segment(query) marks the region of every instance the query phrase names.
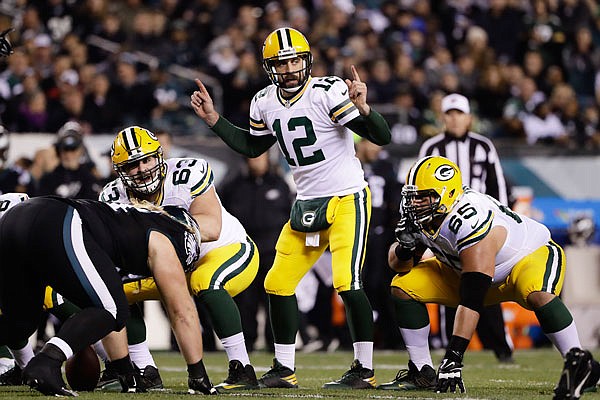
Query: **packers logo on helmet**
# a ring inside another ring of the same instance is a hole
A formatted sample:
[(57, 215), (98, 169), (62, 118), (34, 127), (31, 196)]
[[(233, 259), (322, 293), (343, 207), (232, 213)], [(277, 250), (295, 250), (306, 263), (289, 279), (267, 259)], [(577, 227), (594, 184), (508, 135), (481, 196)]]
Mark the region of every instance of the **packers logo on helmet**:
[[(273, 84), (285, 90), (295, 90), (303, 86), (310, 76), (312, 65), (312, 56), (309, 44), (304, 35), (297, 30), (292, 28), (281, 28), (274, 31), (268, 35), (263, 45), (262, 53), (263, 59), (263, 66)], [(276, 69), (276, 62), (296, 58), (297, 56), (302, 62), (301, 68), (297, 71), (292, 71), (292, 73), (297, 73), (300, 75), (297, 86), (291, 87), (285, 87), (283, 76), (290, 73), (278, 73)]]
[(406, 184), (402, 190), (403, 197), (402, 202), (402, 212), (420, 228), (435, 217), (449, 213), (457, 200), (463, 192), (461, 173), (457, 165), (449, 159), (439, 156), (430, 156), (418, 160), (410, 169), (407, 176)]
[[(166, 173), (166, 166), (163, 159), (163, 150), (156, 136), (150, 131), (138, 126), (130, 126), (119, 132), (113, 142), (111, 149), (111, 157), (114, 168), (125, 185), (135, 193), (145, 195), (151, 194), (157, 191)], [(147, 161), (149, 168), (142, 167)], [(155, 159), (154, 164), (149, 158)]]

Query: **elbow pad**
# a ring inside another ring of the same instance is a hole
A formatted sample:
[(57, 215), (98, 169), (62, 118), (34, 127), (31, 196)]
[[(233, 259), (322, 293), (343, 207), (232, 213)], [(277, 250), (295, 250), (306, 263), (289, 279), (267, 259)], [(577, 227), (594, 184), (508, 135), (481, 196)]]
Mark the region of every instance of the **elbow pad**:
[(484, 305), (484, 299), (487, 292), (491, 286), (492, 278), (485, 274), (478, 272), (466, 272), (461, 275), (460, 288), (460, 302), (459, 304), (476, 312), (480, 313)]

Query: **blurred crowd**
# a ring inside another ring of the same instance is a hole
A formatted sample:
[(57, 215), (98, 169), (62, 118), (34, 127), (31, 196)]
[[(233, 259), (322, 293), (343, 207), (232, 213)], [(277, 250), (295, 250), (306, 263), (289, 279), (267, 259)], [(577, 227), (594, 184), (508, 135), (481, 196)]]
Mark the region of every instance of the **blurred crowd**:
[[(200, 131), (197, 123), (188, 107), (195, 73), (215, 77), (212, 89), (222, 91), (222, 113), (233, 122), (246, 127), (250, 97), (269, 82), (261, 66), (261, 46), (268, 33), (281, 26), (291, 26), (307, 34), (314, 57), (313, 75), (349, 76), (349, 65), (356, 65), (369, 86), (369, 103), (385, 105), (379, 108), (393, 127), (393, 142), (412, 145), (442, 130), (440, 101), (445, 93), (459, 92), (470, 98), (476, 118), (475, 130), (492, 138), (511, 138), (524, 144), (555, 143), (565, 147), (590, 149), (600, 147), (599, 121), (600, 117), (600, 9), (597, 0), (305, 0), (257, 1), (209, 0), (44, 0), (4, 0), (0, 2), (0, 30), (12, 26), (16, 29), (9, 35), (16, 53), (0, 62), (0, 115), (2, 124), (12, 132), (55, 132), (68, 121), (79, 121), (86, 134), (111, 133), (133, 123), (182, 135)], [(192, 76), (180, 71), (193, 71)]]

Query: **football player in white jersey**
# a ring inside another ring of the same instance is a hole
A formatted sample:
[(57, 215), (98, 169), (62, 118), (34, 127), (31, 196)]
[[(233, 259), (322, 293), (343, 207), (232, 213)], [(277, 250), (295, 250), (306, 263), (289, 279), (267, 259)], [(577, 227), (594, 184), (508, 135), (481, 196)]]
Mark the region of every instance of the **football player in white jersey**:
[[(401, 370), (394, 381), (381, 385), (380, 389), (403, 390), (435, 388), (437, 392), (465, 391), (462, 375), (463, 357), (479, 319), (479, 312), (483, 306), (508, 301), (515, 301), (525, 308), (534, 311), (543, 330), (565, 359), (564, 369), (554, 393), (554, 400), (578, 399), (584, 389), (594, 387), (600, 376), (600, 367), (589, 351), (582, 350), (574, 320), (570, 312), (558, 297), (563, 285), (566, 263), (563, 249), (551, 239), (550, 231), (543, 224), (514, 212), (491, 197), (463, 186), (460, 171), (455, 163), (444, 157), (430, 156), (418, 160), (410, 169), (402, 192), (401, 219), (396, 230), (397, 242), (390, 247), (389, 264), (398, 274), (392, 279), (391, 290), (395, 298), (397, 320), (409, 354), (409, 370)], [(452, 336), (436, 375), (433, 367), (428, 345), (429, 321), (425, 303), (434, 303), (458, 307)], [(435, 257), (420, 260), (426, 248), (431, 249)]]
[(352, 131), (380, 145), (390, 143), (390, 130), (383, 117), (367, 104), (367, 88), (352, 65), (352, 80), (343, 80), (335, 76), (311, 77), (312, 55), (308, 41), (299, 31), (291, 28), (280, 28), (269, 34), (263, 45), (263, 66), (272, 83), (254, 96), (250, 106), (250, 131), (234, 126), (215, 111), (211, 97), (200, 80), (196, 80), (199, 89), (191, 95), (191, 105), (198, 116), (233, 149), (249, 157), (256, 157), (277, 143), (292, 172), (297, 189), (297, 196), (289, 221), (284, 226), (276, 246), (276, 257), (264, 283), (269, 299), (269, 310), (275, 345), (274, 366), (258, 380), (262, 387), (296, 388), (295, 361), (295, 340), (298, 324), (295, 290), (299, 282), (328, 246), (331, 250), (334, 287), (343, 299), (354, 348), (354, 360), (350, 369), (338, 380), (324, 384), (325, 388), (370, 389), (376, 386), (372, 362), (373, 334), (372, 309), (362, 287), (361, 273), (371, 209), (370, 192), (360, 163), (355, 155)]
[[(232, 297), (247, 288), (257, 274), (259, 257), (255, 244), (247, 235), (241, 223), (222, 206), (213, 183), (214, 177), (207, 160), (192, 158), (174, 158), (164, 160), (160, 143), (152, 132), (139, 126), (131, 126), (118, 132), (111, 149), (113, 165), (119, 177), (105, 186), (99, 198), (104, 202), (126, 203), (144, 201), (163, 206), (169, 205), (181, 207), (189, 211), (199, 224), (202, 236), (202, 243), (200, 247), (200, 259), (196, 269), (188, 276), (191, 292), (206, 306), (215, 330), (223, 345), (229, 360), (229, 374), (225, 381), (215, 387), (220, 391), (258, 388), (258, 383), (246, 349), (239, 311)], [(127, 283), (124, 287), (130, 304), (149, 299), (159, 299), (159, 294), (152, 277)], [(132, 342), (132, 332), (128, 332), (130, 339), (130, 350), (134, 363), (145, 371), (149, 365), (153, 375), (158, 372), (145, 340), (145, 328), (142, 324), (142, 335)], [(143, 324), (143, 320), (137, 322)]]

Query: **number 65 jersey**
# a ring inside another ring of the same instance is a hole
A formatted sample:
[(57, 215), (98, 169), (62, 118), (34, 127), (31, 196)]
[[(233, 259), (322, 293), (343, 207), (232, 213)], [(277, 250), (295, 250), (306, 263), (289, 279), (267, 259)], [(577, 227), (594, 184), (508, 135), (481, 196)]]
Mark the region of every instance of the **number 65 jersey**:
[[(208, 191), (214, 184), (214, 175), (207, 161), (203, 159), (189, 158), (173, 158), (165, 160), (166, 175), (163, 181), (162, 192), (156, 204), (162, 206), (168, 205), (182, 207), (188, 211), (193, 200)], [(211, 250), (230, 244), (244, 242), (246, 238), (246, 232), (239, 220), (232, 215), (221, 205), (222, 222), (219, 239), (211, 242), (202, 242), (200, 246), (200, 259)], [(129, 193), (119, 177), (104, 187), (99, 197), (100, 202), (115, 203), (131, 204)]]
[(508, 233), (504, 244), (496, 256), (493, 283), (502, 282), (510, 273), (515, 264), (520, 260), (540, 247), (548, 243), (551, 237), (548, 228), (539, 222), (520, 214), (516, 213), (489, 196), (466, 187), (464, 192), (445, 219), (439, 229), (439, 234), (433, 236), (422, 232), (421, 239), (424, 244), (429, 247), (439, 260), (458, 271), (462, 270), (459, 256), (460, 252), (474, 245), (486, 237), (492, 228), (496, 226), (503, 226)]
[(355, 156), (353, 137), (352, 132), (343, 126), (359, 116), (359, 112), (349, 98), (347, 85), (339, 77), (330, 76), (317, 78), (311, 77), (293, 98), (287, 100), (280, 97), (278, 87), (271, 85), (258, 92), (253, 98), (250, 108), (250, 134), (256, 136), (271, 135), (276, 137), (280, 149), (291, 169), (297, 189), (297, 198), (301, 200), (331, 196), (342, 196), (360, 191), (367, 185), (360, 162)]

